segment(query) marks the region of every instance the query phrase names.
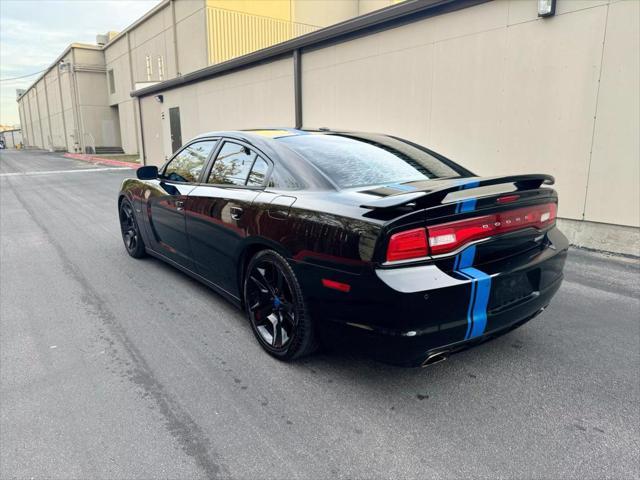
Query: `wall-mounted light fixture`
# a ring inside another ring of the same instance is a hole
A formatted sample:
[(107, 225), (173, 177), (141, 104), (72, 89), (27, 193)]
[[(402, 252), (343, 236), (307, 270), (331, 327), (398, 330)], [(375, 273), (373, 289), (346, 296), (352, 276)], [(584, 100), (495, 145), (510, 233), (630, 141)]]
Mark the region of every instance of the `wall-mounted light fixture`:
[(549, 17), (554, 15), (556, 6), (556, 0), (538, 0), (538, 17)]
[(65, 72), (69, 71), (70, 63), (63, 60), (61, 60), (58, 65), (60, 73), (61, 72)]
[(163, 99), (163, 95), (158, 95), (154, 96), (155, 100), (160, 103), (163, 103), (164, 97)]

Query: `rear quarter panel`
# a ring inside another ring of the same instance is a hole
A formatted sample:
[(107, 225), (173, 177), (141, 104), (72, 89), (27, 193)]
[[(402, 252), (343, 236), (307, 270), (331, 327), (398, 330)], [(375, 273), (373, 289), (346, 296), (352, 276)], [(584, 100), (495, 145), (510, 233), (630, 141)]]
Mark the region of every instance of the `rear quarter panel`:
[(269, 211), (257, 221), (258, 235), (266, 237), (279, 244), (284, 248), (291, 259), (296, 262), (304, 262), (322, 267), (354, 273), (361, 273), (363, 269), (370, 269), (375, 247), (382, 225), (357, 217), (357, 209), (347, 206), (343, 207), (335, 202), (323, 201), (315, 196), (308, 198), (304, 195), (297, 195), (295, 201), (288, 209), (287, 218), (281, 218)]

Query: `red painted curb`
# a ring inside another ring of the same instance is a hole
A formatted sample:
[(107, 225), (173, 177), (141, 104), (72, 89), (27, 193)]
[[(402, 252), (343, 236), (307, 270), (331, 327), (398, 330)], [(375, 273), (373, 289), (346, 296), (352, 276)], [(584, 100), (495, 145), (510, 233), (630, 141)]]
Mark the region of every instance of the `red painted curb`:
[(130, 162), (126, 162), (84, 154), (64, 153), (64, 157), (96, 164), (127, 167), (129, 168), (136, 169), (142, 166), (141, 164), (137, 163)]

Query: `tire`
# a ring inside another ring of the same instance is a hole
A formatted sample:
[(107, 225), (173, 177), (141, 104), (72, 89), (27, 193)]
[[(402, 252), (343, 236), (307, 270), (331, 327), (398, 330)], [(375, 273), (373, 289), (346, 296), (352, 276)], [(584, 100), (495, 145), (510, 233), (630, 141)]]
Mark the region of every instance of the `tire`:
[(313, 353), (317, 348), (315, 328), (311, 318), (298, 281), (294, 272), (286, 259), (273, 250), (264, 250), (257, 253), (248, 264), (244, 279), (244, 303), (253, 332), (262, 348), (269, 354), (282, 361), (290, 361)]
[(122, 236), (126, 251), (132, 258), (141, 258), (146, 256), (146, 252), (145, 245), (140, 232), (135, 216), (133, 207), (128, 199), (124, 198), (120, 203), (119, 210), (119, 217)]

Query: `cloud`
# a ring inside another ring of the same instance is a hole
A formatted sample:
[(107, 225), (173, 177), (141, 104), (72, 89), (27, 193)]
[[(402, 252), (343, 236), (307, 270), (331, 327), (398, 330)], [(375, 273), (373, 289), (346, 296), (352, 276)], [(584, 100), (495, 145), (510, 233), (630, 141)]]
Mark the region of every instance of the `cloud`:
[[(5, 79), (29, 74), (47, 68), (70, 43), (95, 43), (95, 35), (112, 30), (121, 31), (157, 4), (161, 0), (94, 0), (88, 1), (66, 0), (0, 0), (0, 78)], [(14, 93), (17, 88), (27, 88), (39, 77), (36, 75), (25, 79), (0, 82), (0, 123), (8, 124), (20, 123)]]

